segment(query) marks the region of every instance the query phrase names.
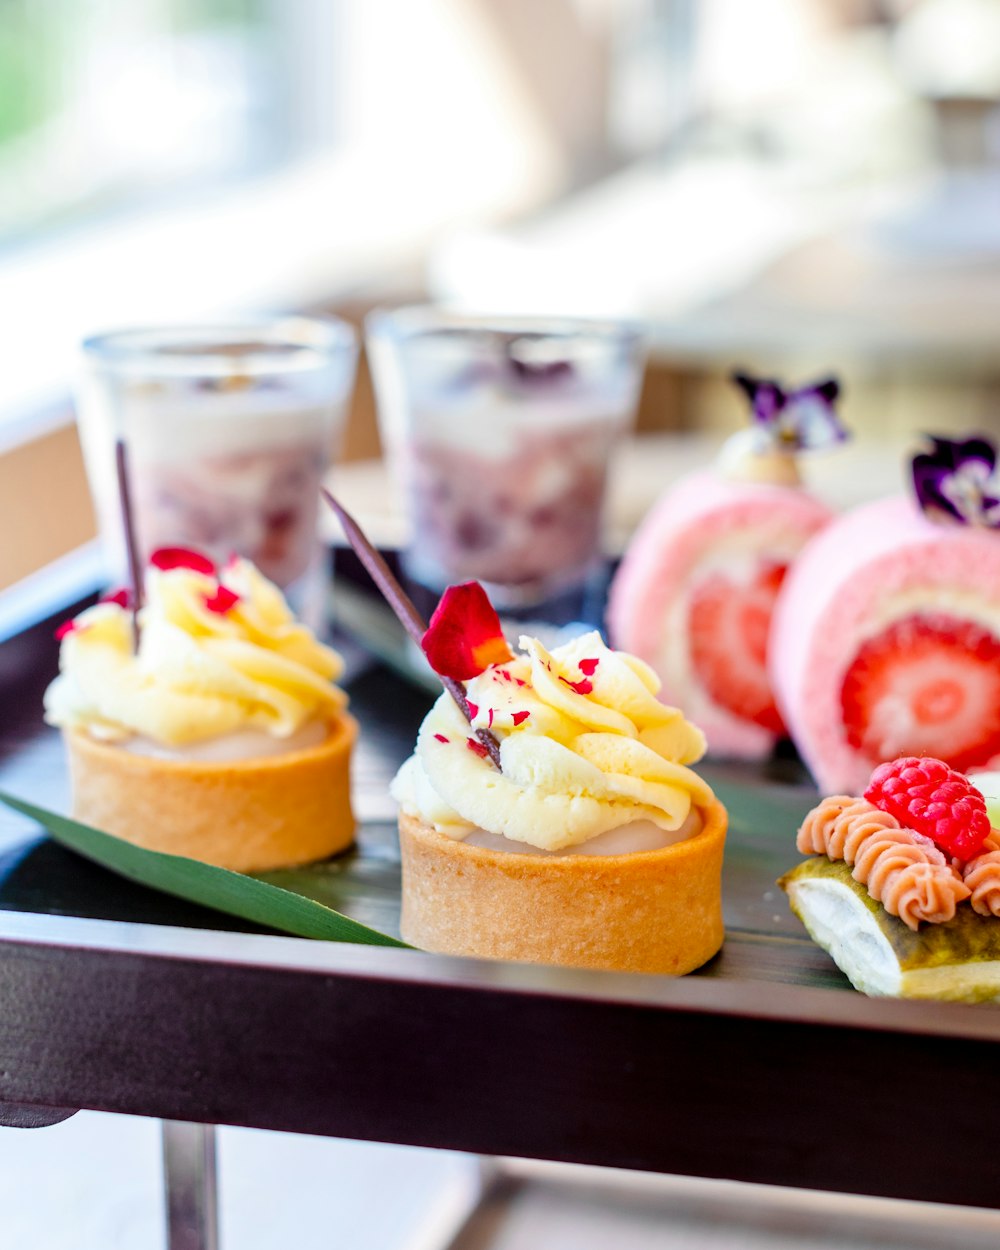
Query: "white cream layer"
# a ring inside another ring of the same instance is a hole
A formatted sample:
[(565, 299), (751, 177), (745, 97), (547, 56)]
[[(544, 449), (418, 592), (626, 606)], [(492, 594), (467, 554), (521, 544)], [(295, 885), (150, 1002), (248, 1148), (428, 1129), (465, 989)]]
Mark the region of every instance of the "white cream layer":
[(583, 843), (551, 851), (480, 829), (475, 830), (463, 839), (464, 844), (501, 852), (530, 855), (555, 856), (590, 855), (609, 856), (657, 850), (685, 840), (700, 832), (703, 823), (699, 812), (693, 809), (681, 826), (674, 830), (665, 830), (648, 820), (635, 821), (604, 832)]
[(120, 749), (138, 755), (167, 760), (209, 762), (222, 762), (278, 756), (320, 745), (329, 735), (329, 727), (326, 721), (312, 720), (288, 737), (278, 738), (264, 731), (245, 730), (180, 746), (172, 747), (143, 736), (135, 736), (115, 744)]

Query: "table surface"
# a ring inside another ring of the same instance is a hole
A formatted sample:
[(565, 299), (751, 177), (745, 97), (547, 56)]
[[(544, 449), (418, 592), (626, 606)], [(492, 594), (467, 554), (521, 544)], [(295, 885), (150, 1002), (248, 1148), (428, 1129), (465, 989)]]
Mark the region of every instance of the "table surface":
[[(693, 472), (702, 471), (714, 462), (724, 440), (724, 433), (682, 433), (636, 434), (622, 440), (610, 463), (605, 521), (605, 549), (619, 555), (641, 522), (664, 492)], [(864, 429), (848, 443), (826, 454), (809, 457), (803, 471), (810, 489), (837, 512), (886, 496), (909, 491), (904, 471), (913, 447), (876, 436), (877, 430)], [(388, 464), (382, 458), (338, 464), (329, 471), (327, 485), (379, 546), (405, 548), (410, 538), (410, 523), (404, 504), (405, 495), (395, 488)], [(329, 541), (341, 541), (341, 531), (332, 514), (324, 512), (319, 520)], [(732, 412), (740, 411), (734, 402)]]
[[(792, 918), (774, 879), (794, 861), (793, 829), (813, 796), (792, 762), (778, 761), (763, 771), (713, 764), (704, 770), (730, 808), (731, 829), (723, 881), (727, 938), (722, 953), (698, 974), (679, 979), (487, 963), (412, 952), (279, 937), (120, 880), (53, 844), (12, 812), (0, 818), (0, 1099), (558, 1160), (985, 1206), (1000, 1206), (990, 1154), (971, 1146), (1000, 1096), (1000, 1014), (994, 1008), (870, 1000), (855, 992)], [(360, 849), (320, 869), (271, 876), (391, 932), (398, 924), (399, 866), (387, 780), (408, 752), (430, 696), (378, 665), (360, 663), (348, 688), (363, 728), (354, 775)], [(31, 655), (2, 652), (0, 664), (14, 671), (0, 731), (0, 786), (55, 808), (67, 801), (66, 778), (58, 736), (40, 723), (40, 697), (54, 665), (54, 645), (35, 638)]]

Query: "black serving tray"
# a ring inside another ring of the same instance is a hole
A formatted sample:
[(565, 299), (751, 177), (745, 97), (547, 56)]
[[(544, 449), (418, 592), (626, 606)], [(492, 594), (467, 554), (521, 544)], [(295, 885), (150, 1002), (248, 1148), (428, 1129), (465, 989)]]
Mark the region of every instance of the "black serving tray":
[[(727, 939), (722, 953), (696, 975), (677, 979), (503, 964), (279, 937), (123, 881), (49, 842), (25, 819), (5, 811), (0, 817), (0, 1098), (8, 1103), (101, 1110), (657, 1171), (994, 1207), (1000, 1200), (984, 1130), (1000, 1101), (1000, 1013), (995, 1008), (869, 1000), (856, 993), (797, 925), (774, 881), (795, 859), (794, 828), (815, 796), (790, 763), (779, 762), (766, 771), (716, 765), (703, 769), (732, 815), (723, 886)], [(408, 752), (432, 695), (383, 666), (356, 658), (349, 692), (363, 729), (354, 772), (360, 848), (321, 867), (269, 876), (392, 933), (398, 926), (399, 871), (388, 779)], [(19, 642), (27, 661), (7, 688), (0, 737), (0, 787), (55, 808), (68, 797), (60, 740), (41, 723), (39, 700), (56, 662), (51, 630)]]

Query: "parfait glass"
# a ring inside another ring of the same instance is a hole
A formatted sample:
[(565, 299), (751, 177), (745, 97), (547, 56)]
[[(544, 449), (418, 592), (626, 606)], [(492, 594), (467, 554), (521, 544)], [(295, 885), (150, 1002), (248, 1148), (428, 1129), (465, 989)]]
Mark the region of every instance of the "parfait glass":
[(602, 523), (609, 461), (615, 445), (632, 420), (641, 377), (641, 339), (636, 327), (618, 322), (560, 318), (467, 316), (425, 306), (372, 313), (366, 327), (382, 435), (395, 479), (407, 504), (412, 539), (402, 559), (408, 578), (435, 594), (451, 583), (472, 579), (482, 582), (495, 605), (508, 617), (555, 622), (599, 617), (599, 589), (603, 589)]
[(110, 580), (124, 579), (126, 561), (115, 473), (115, 441), (122, 437), (128, 448), (134, 518), (141, 558), (159, 546), (192, 546), (222, 562), (234, 553), (250, 558), (266, 576), (294, 595), (318, 560), (317, 516), (321, 476), (330, 461), (354, 379), (357, 340), (352, 327), (334, 318), (260, 317), (220, 324), (129, 329), (85, 340), (77, 406), (81, 441)]

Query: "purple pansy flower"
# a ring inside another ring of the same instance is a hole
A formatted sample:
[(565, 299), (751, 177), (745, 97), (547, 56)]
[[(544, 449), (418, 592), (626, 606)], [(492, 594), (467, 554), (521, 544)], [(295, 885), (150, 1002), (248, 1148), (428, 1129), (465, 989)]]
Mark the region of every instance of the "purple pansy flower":
[(850, 434), (835, 412), (835, 405), (840, 393), (840, 383), (833, 377), (795, 390), (787, 391), (776, 380), (756, 378), (741, 371), (732, 375), (733, 382), (742, 390), (749, 400), (755, 428), (766, 436), (771, 445), (793, 451), (820, 448), (846, 440)]
[(996, 476), (997, 451), (992, 441), (986, 436), (977, 435), (963, 440), (953, 440), (930, 436), (933, 450), (917, 454), (912, 461), (913, 482), (918, 502), (925, 514), (932, 519), (981, 527), (1000, 528), (1000, 483)]

